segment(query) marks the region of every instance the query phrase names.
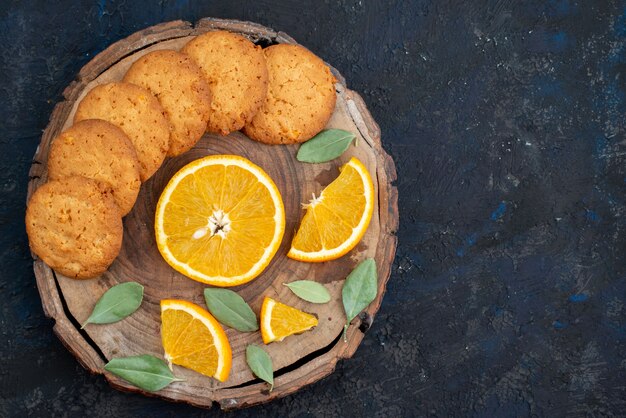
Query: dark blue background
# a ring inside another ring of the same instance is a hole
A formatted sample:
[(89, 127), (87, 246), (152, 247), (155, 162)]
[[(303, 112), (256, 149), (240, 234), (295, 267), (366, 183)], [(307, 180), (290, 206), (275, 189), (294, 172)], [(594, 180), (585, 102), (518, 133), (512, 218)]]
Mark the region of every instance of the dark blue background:
[(384, 146), (397, 162), (400, 212), (399, 246), (386, 297), (372, 327), (353, 359), (340, 363), (333, 375), (285, 399), (227, 416), (392, 416), (445, 415), (504, 416), (625, 415), (626, 406), (626, 271), (623, 253), (626, 247), (626, 2), (617, 0), (483, 1), (283, 1), (209, 2), (173, 1), (145, 2), (104, 0), (91, 4), (81, 1), (3, 1), (0, 5), (0, 197), (0, 310), (0, 416), (216, 416), (224, 414), (111, 390), (102, 376), (89, 376), (52, 333), (52, 321), (44, 317), (37, 292), (23, 222), (29, 165), (52, 109), (84, 63), (113, 42), (147, 26), (179, 18), (193, 21), (205, 16), (251, 20), (288, 33), (336, 67), (346, 77), (349, 87), (361, 93), (382, 130)]

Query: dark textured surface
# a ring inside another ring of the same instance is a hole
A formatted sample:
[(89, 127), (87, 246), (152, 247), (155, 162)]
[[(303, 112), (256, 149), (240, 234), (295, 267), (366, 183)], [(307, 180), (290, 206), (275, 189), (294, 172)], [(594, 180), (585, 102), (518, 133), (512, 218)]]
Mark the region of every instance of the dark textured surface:
[[(626, 2), (614, 0), (487, 1), (339, 2), (258, 1), (254, 2), (100, 2), (90, 5), (85, 2), (7, 1), (0, 2), (0, 133), (0, 192), (1, 305), (0, 328), (0, 416), (300, 416), (564, 416), (626, 416), (626, 220)], [(193, 21), (205, 16), (251, 20), (288, 33), (335, 66), (346, 77), (349, 87), (361, 93), (382, 130), (384, 146), (397, 162), (401, 225), (396, 263), (381, 310), (354, 358), (340, 363), (333, 375), (291, 396), (260, 407), (229, 414), (120, 393), (110, 388), (102, 377), (88, 375), (52, 333), (52, 322), (44, 317), (37, 292), (23, 222), (29, 163), (55, 103), (83, 64), (109, 44), (147, 26), (178, 18)]]

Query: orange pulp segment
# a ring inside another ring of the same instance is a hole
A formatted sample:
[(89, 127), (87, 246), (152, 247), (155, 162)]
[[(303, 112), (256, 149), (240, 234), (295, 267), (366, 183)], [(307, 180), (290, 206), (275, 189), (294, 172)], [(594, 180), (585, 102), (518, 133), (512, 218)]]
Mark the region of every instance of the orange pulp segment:
[(169, 364), (176, 364), (190, 369), (223, 382), (228, 378), (232, 362), (232, 351), (226, 335), (222, 327), (210, 313), (196, 305), (186, 300), (161, 300), (161, 314), (162, 326), (161, 330), (163, 347), (165, 352), (165, 358)]
[(367, 168), (354, 156), (350, 161), (343, 166), (339, 176), (322, 191), (318, 197), (313, 196), (309, 204), (304, 205), (306, 212), (292, 242), (288, 257), (301, 261), (318, 262), (332, 260), (343, 256), (356, 246), (367, 230), (374, 208), (374, 186)]
[(318, 324), (318, 320), (315, 316), (276, 301), (266, 296), (262, 304), (261, 315), (261, 331), (263, 340), (265, 344), (275, 341), (281, 341), (286, 337), (294, 334), (301, 333), (310, 329)]

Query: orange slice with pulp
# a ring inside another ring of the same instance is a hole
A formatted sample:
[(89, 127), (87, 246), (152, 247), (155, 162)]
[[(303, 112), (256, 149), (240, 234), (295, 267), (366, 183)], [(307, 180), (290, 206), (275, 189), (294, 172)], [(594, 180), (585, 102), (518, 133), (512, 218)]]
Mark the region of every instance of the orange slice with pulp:
[(170, 366), (176, 364), (190, 369), (223, 382), (228, 378), (232, 362), (232, 351), (226, 335), (222, 327), (210, 313), (196, 305), (186, 300), (161, 300), (162, 342), (166, 359)]
[(157, 246), (166, 262), (176, 270), (195, 280), (220, 287), (240, 285), (257, 277), (269, 263), (279, 247), (285, 229), (285, 213), (281, 195), (272, 179), (259, 167), (243, 157), (231, 155), (216, 155), (202, 158), (185, 166), (174, 175), (162, 193), (157, 205), (155, 220), (155, 230)]
[(292, 242), (288, 257), (301, 261), (320, 262), (336, 259), (346, 254), (357, 245), (364, 235), (371, 219), (374, 207), (374, 186), (367, 168), (354, 156), (350, 161), (341, 168), (340, 175), (322, 191), (318, 197), (313, 196), (311, 202), (305, 205), (306, 212)]
[(310, 329), (318, 324), (318, 320), (315, 316), (276, 301), (266, 296), (261, 307), (261, 320), (260, 318), (262, 338), (265, 344), (275, 341), (281, 341), (286, 337), (294, 334), (301, 333)]

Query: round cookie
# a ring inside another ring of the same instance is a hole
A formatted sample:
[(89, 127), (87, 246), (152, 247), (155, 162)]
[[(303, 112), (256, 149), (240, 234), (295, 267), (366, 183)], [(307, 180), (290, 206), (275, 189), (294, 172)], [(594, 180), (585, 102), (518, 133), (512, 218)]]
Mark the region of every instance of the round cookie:
[(131, 66), (124, 77), (124, 81), (135, 84), (148, 89), (155, 95), (164, 109), (171, 126), (168, 156), (174, 156), (184, 153), (193, 147), (202, 136), (206, 130), (211, 104), (211, 95), (208, 84), (204, 78), (200, 69), (188, 55), (171, 50), (159, 50), (144, 55)]
[(254, 117), (264, 100), (267, 92), (268, 76), (267, 68), (261, 47), (257, 46), (242, 36), (225, 31), (213, 31), (198, 36), (190, 41), (183, 47), (182, 51), (190, 56), (200, 67), (209, 85), (212, 95), (212, 101), (207, 130), (224, 135), (239, 130)]
[(142, 181), (146, 181), (161, 166), (169, 147), (169, 140), (170, 126), (158, 101), (148, 90), (130, 83), (120, 82), (115, 82), (98, 86), (89, 91), (79, 104), (74, 117), (74, 123), (87, 119), (102, 119), (108, 121), (121, 128), (131, 141), (136, 151), (140, 166), (140, 176)]
[(105, 272), (119, 253), (122, 244), (123, 230), (122, 219), (117, 206), (112, 196), (102, 193), (97, 181), (76, 176), (51, 181), (38, 188), (33, 194), (28, 204), (25, 219), (31, 250), (54, 270), (68, 277), (82, 279), (95, 277)]
[(252, 139), (269, 144), (285, 144), (303, 142), (314, 136), (325, 127), (333, 112), (336, 100), (335, 79), (330, 70), (321, 59), (305, 48), (299, 45), (279, 44), (264, 49), (269, 75), (269, 84), (267, 97), (262, 107), (250, 123), (245, 126), (244, 133)]
[(134, 147), (124, 132), (116, 126), (103, 120), (87, 119), (77, 123), (62, 133), (52, 142), (48, 159), (48, 176), (50, 180), (57, 180), (65, 177), (80, 176), (97, 180), (103, 188), (104, 192), (111, 194), (119, 208), (122, 216), (126, 215), (132, 208), (138, 195), (141, 184), (139, 173), (139, 164)]

